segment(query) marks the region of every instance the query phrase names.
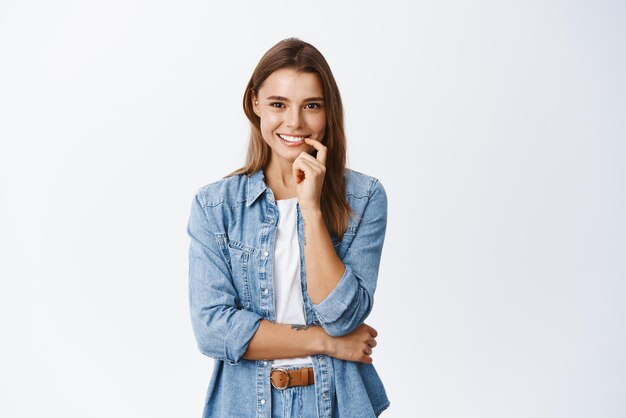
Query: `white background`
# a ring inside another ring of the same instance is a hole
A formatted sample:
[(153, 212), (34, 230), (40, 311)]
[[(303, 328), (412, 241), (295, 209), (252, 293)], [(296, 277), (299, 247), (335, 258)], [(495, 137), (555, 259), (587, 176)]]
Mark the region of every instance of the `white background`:
[(381, 332), (373, 358), (393, 404), (382, 416), (443, 418), (470, 417), (625, 417), (626, 409), (626, 4), (617, 1), (327, 2), (237, 2), (133, 0), (55, 2), (3, 0), (0, 7), (0, 417), (200, 417), (213, 361), (196, 350), (187, 308), (187, 219), (195, 190), (242, 165), (249, 129), (241, 107), (244, 88), (260, 56), (280, 39), (295, 35), (319, 48), (330, 63), (344, 98), (350, 168), (378, 177), (389, 194), (389, 221), (374, 311), (368, 321)]

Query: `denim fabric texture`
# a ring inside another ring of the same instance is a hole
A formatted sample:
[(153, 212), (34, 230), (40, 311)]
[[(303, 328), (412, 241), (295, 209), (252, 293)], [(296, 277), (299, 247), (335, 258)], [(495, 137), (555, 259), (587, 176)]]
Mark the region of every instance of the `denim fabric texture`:
[[(191, 321), (199, 351), (216, 360), (206, 395), (203, 417), (271, 417), (272, 389), (269, 378), (272, 361), (248, 360), (242, 358), (262, 319), (276, 321), (273, 287), (273, 254), (279, 211), (272, 190), (265, 184), (263, 171), (259, 170), (249, 176), (238, 175), (219, 180), (200, 188), (193, 200), (187, 229), (190, 239), (189, 264), (189, 297)], [(303, 218), (298, 204), (297, 224), (300, 247), (301, 278), (306, 324), (322, 326), (330, 336), (346, 335), (364, 322), (372, 309), (387, 221), (387, 195), (382, 185), (376, 178), (346, 168), (346, 197), (356, 216), (350, 218), (348, 229), (340, 240), (331, 233), (331, 239), (336, 252), (346, 267), (341, 279), (329, 295), (318, 304), (311, 303), (307, 293), (303, 240)], [(377, 416), (390, 405), (384, 387), (373, 365), (341, 360), (325, 355), (313, 355), (315, 401), (319, 417), (361, 418)]]

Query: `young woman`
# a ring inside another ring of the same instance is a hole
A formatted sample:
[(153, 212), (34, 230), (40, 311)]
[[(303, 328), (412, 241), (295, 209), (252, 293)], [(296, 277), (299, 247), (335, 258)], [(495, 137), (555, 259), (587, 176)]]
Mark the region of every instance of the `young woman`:
[(388, 197), (378, 179), (347, 168), (341, 96), (327, 62), (314, 46), (292, 37), (276, 44), (261, 58), (244, 93), (243, 108), (252, 126), (246, 164), (224, 178), (200, 188), (193, 201), (188, 230), (191, 239), (189, 275), (190, 309), (193, 328), (200, 351), (216, 360), (204, 407), (204, 417), (376, 417), (390, 405), (371, 358), (377, 332), (364, 322), (372, 308), (386, 226)]

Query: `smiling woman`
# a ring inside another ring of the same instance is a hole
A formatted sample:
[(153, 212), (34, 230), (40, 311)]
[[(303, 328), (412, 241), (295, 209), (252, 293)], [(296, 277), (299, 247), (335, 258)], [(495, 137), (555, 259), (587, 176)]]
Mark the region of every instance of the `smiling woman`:
[(190, 242), (189, 290), (191, 320), (200, 351), (216, 360), (204, 407), (204, 417), (375, 417), (390, 405), (385, 389), (371, 361), (378, 331), (364, 323), (372, 309), (387, 221), (387, 196), (381, 183), (375, 178), (345, 167), (346, 149), (341, 98), (331, 70), (321, 53), (308, 43), (292, 38), (279, 42), (264, 55), (254, 71), (245, 92), (243, 106), (252, 130), (245, 165), (222, 179), (200, 188), (193, 201), (188, 227)]
[[(258, 97), (253, 91), (252, 96), (254, 113), (260, 118), (261, 133), (265, 141), (271, 149), (270, 171), (279, 175), (284, 172), (289, 178), (291, 171), (291, 165), (300, 152), (312, 153), (316, 148), (305, 143), (305, 138), (316, 140), (323, 143), (326, 121), (322, 86), (319, 77), (316, 73), (299, 72), (291, 68), (283, 68), (272, 73), (258, 90)], [(281, 178), (283, 185), (287, 182), (285, 178)], [(277, 199), (283, 197), (278, 195)]]

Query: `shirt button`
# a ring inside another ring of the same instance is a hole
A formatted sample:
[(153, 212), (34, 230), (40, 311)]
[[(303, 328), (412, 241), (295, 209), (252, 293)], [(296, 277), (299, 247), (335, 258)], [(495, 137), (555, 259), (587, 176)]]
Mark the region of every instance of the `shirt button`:
[(263, 361), (263, 366), (267, 366), (268, 364), (268, 362), (267, 361)]
[(267, 294), (268, 293), (268, 289), (266, 288), (265, 288), (262, 290), (264, 294)]
[(327, 392), (324, 392), (323, 394), (323, 398), (326, 399), (327, 399), (328, 395)]
[(260, 403), (262, 404), (260, 405), (264, 405), (266, 401), (264, 400), (266, 399), (261, 399)]
[(269, 256), (269, 252), (267, 251), (265, 251), (263, 255), (265, 256), (263, 257), (268, 257)]

